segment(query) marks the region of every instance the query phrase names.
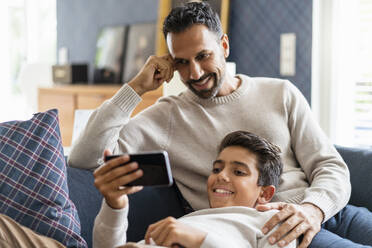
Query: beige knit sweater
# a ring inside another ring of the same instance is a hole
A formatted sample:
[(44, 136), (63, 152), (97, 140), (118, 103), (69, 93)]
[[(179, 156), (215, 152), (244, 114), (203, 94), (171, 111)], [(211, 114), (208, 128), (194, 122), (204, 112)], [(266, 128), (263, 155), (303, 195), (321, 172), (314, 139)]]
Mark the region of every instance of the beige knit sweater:
[[(277, 230), (278, 226), (272, 229), (271, 231), (264, 235), (261, 230), (264, 224), (278, 211), (272, 210), (264, 212), (260, 212), (252, 208), (240, 206), (230, 206), (232, 207), (214, 208), (199, 210), (184, 216), (178, 219), (179, 222), (208, 233), (200, 248), (239, 248), (243, 247), (258, 248), (278, 248), (279, 246), (270, 244), (268, 238), (273, 232)], [(126, 232), (128, 228), (128, 223), (127, 214), (130, 206), (119, 210), (110, 208), (103, 199), (101, 210), (95, 220), (93, 234), (93, 248), (117, 247), (126, 244)], [(296, 247), (296, 240), (285, 246), (287, 248)], [(150, 246), (153, 247), (161, 247), (159, 246)], [(139, 242), (144, 244), (144, 241)]]
[(212, 161), (217, 157), (217, 147), (227, 133), (238, 130), (245, 130), (255, 133), (280, 146), (284, 165), (280, 186), (273, 200), (295, 203), (309, 202), (314, 204), (324, 211), (326, 221), (347, 204), (351, 189), (348, 168), (333, 146), (317, 124), (305, 99), (296, 87), (288, 81), (269, 78), (251, 78), (244, 75), (237, 75), (242, 81), (241, 86), (230, 95), (208, 99), (201, 99), (188, 90), (178, 96), (163, 97), (157, 103), (131, 119), (130, 114), (141, 99), (130, 86), (124, 85), (113, 97), (102, 104), (92, 115), (84, 131), (72, 149), (69, 158), (69, 164), (74, 167), (95, 169), (106, 147), (118, 154), (126, 152), (131, 153), (163, 149), (168, 151), (174, 177), (183, 195), (195, 210), (208, 208), (206, 181), (212, 169)]

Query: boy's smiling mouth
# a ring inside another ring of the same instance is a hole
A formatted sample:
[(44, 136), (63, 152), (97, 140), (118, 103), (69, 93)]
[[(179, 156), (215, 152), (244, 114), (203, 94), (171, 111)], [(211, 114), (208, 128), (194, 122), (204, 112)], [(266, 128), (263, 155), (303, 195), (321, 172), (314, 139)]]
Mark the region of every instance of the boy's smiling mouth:
[(234, 194), (234, 192), (230, 190), (222, 188), (214, 188), (212, 191), (217, 194), (220, 195), (229, 195)]

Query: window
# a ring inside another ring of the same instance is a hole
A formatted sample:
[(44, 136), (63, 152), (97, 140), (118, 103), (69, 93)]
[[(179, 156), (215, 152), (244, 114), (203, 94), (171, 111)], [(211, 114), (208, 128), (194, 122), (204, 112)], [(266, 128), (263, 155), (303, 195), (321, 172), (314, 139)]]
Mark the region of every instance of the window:
[(30, 104), (23, 95), (31, 91), (36, 92), (35, 86), (24, 87), (20, 87), (18, 83), (19, 76), (26, 64), (43, 63), (55, 64), (56, 56), (56, 0), (0, 0), (0, 32), (3, 36), (0, 40), (0, 73), (1, 77), (0, 90), (0, 121), (4, 121), (16, 119), (23, 119), (29, 117), (28, 115), (36, 110), (29, 108)]
[(314, 0), (314, 14), (313, 19), (314, 23), (313, 38), (313, 70), (314, 90), (313, 95), (314, 111), (322, 127), (334, 143), (339, 145), (361, 147), (372, 147), (372, 0), (336, 0), (324, 1)]

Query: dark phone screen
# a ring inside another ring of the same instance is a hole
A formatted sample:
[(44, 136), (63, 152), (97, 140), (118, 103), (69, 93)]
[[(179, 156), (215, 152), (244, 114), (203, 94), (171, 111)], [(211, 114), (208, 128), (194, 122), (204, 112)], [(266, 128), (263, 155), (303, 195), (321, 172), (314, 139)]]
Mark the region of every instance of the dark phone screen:
[[(139, 168), (143, 170), (143, 176), (124, 186), (172, 186), (172, 178), (170, 174), (170, 170), (167, 169), (167, 164), (165, 159), (165, 155), (162, 153), (154, 153), (152, 154), (134, 154), (130, 155), (130, 162), (136, 162), (139, 164)], [(105, 160), (109, 160), (121, 156), (119, 155), (112, 156), (107, 156)]]

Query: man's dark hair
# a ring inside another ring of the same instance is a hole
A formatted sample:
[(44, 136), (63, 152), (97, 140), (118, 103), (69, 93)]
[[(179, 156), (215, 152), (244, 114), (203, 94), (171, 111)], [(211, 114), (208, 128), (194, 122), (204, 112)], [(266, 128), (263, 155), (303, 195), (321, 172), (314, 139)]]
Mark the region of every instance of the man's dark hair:
[(279, 147), (271, 143), (265, 139), (254, 134), (246, 131), (234, 131), (236, 132), (229, 133), (222, 141), (219, 147), (219, 153), (224, 149), (231, 146), (239, 146), (246, 149), (256, 155), (257, 159), (257, 168), (259, 172), (259, 175), (257, 184), (260, 186), (274, 185), (276, 188), (279, 184), (280, 176), (282, 172), (283, 166), (280, 156), (281, 151)]
[(221, 23), (218, 14), (212, 9), (208, 3), (204, 2), (190, 2), (183, 6), (174, 8), (169, 14), (166, 18), (163, 24), (163, 33), (166, 40), (168, 33), (179, 33), (184, 31), (190, 27), (195, 24), (200, 24), (204, 25), (211, 31), (215, 33), (218, 39), (220, 39), (223, 33)]

